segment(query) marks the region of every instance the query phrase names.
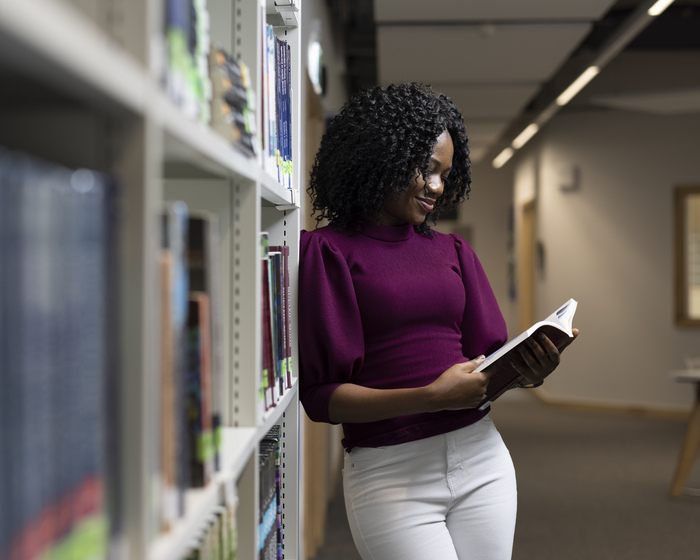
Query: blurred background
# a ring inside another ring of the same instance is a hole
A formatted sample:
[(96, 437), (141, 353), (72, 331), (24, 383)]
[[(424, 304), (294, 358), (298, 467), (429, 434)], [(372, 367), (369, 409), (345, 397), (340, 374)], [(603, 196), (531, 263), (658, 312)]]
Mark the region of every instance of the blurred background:
[[(530, 547), (539, 523), (520, 520), (515, 555), (519, 558), (652, 558), (694, 558), (700, 555), (700, 542), (690, 537), (689, 527), (700, 521), (700, 501), (674, 505), (666, 498), (695, 394), (695, 384), (675, 382), (672, 372), (686, 369), (692, 358), (700, 355), (699, 317), (694, 298), (698, 284), (697, 212), (700, 176), (700, 1), (677, 0), (666, 7), (642, 0), (430, 0), (304, 0), (304, 32), (310, 47), (306, 166), (310, 166), (324, 120), (333, 116), (353, 90), (400, 81), (420, 81), (451, 97), (464, 114), (472, 150), (473, 180), (471, 197), (456, 214), (440, 221), (438, 230), (462, 234), (474, 246), (491, 282), (513, 337), (572, 297), (579, 301), (575, 322), (582, 332), (555, 376), (536, 392), (508, 397), (518, 403), (494, 405), (494, 416), (515, 457), (521, 483), (521, 508), (545, 522), (559, 519), (564, 526), (550, 527), (572, 546)], [(577, 485), (595, 495), (599, 508), (580, 507), (594, 516), (603, 511), (603, 494), (620, 506), (615, 518), (599, 517), (595, 535), (569, 517), (570, 489)], [(607, 474), (628, 481), (634, 476), (647, 481), (626, 491), (653, 505), (644, 521), (624, 517), (646, 509), (629, 501), (616, 481), (594, 482)], [(575, 475), (560, 462), (541, 483), (542, 453), (566, 457), (568, 444), (581, 466)], [(661, 528), (649, 533), (653, 511), (678, 533)], [(606, 433), (619, 444), (620, 455), (611, 455), (600, 437)], [(596, 457), (609, 459), (623, 471), (587, 464)], [(637, 529), (616, 539), (614, 527), (626, 524)], [(689, 546), (681, 550), (662, 547), (681, 540)], [(549, 449), (518, 443), (531, 437)], [(342, 548), (320, 550), (319, 559), (326, 553), (343, 555)], [(330, 431), (328, 447), (334, 453), (337, 435)], [(578, 426), (581, 431), (551, 430), (555, 426)], [(331, 490), (338, 465), (331, 464)], [(668, 507), (691, 508), (674, 514)], [(573, 543), (585, 546), (576, 556)]]

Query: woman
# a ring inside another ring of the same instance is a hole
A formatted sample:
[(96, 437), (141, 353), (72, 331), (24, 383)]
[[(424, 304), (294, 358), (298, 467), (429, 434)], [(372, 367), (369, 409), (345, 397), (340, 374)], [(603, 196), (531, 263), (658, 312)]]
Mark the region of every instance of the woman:
[[(487, 413), (475, 408), (485, 391), (489, 373), (472, 371), (507, 340), (506, 326), (485, 274), (471, 247), (461, 237), (433, 232), (428, 223), (469, 196), (471, 179), (468, 140), (462, 117), (450, 99), (414, 83), (373, 88), (353, 96), (328, 126), (312, 169), (309, 189), (317, 219), (329, 219), (330, 225), (301, 234), (299, 288), (300, 397), (311, 420), (343, 424), (345, 455), (343, 485), (349, 522), (358, 551), (364, 559), (499, 560), (511, 557), (516, 511), (516, 483), (511, 458)], [(524, 356), (530, 369), (522, 372), (531, 384), (539, 384), (559, 364), (559, 351), (546, 337)]]

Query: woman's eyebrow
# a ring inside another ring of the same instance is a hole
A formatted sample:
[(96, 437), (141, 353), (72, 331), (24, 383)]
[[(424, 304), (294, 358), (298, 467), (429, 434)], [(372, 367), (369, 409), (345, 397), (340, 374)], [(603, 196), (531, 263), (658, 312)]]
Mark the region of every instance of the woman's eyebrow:
[[(437, 165), (443, 165), (443, 162), (436, 158), (436, 157), (431, 155), (429, 159), (431, 163), (433, 163)], [(446, 171), (452, 169), (452, 164), (449, 165), (449, 166), (445, 168)]]

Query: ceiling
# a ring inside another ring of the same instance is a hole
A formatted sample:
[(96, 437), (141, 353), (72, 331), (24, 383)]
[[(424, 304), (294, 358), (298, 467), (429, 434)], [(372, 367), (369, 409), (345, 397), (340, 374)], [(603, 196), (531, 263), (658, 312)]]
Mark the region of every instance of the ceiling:
[[(700, 0), (677, 0), (656, 19), (645, 15), (652, 0), (327, 0), (335, 20), (341, 23), (345, 43), (348, 86), (351, 91), (381, 83), (418, 80), (450, 96), (465, 115), (474, 161), (490, 161), (528, 125), (547, 111), (628, 110), (672, 114), (700, 111)], [(553, 101), (591, 62), (600, 63), (601, 72), (563, 109)]]

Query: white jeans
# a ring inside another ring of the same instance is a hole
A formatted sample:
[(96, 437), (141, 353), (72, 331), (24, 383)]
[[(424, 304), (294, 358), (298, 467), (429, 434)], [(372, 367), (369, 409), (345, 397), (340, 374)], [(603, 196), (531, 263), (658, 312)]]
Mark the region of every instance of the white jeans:
[(449, 433), (413, 442), (379, 448), (356, 448), (345, 454), (343, 477), (344, 494), (349, 523), (356, 546), (363, 560), (507, 560), (511, 558), (516, 517), (517, 493), (513, 464), (509, 453), (491, 420), (487, 416), (477, 423)]

